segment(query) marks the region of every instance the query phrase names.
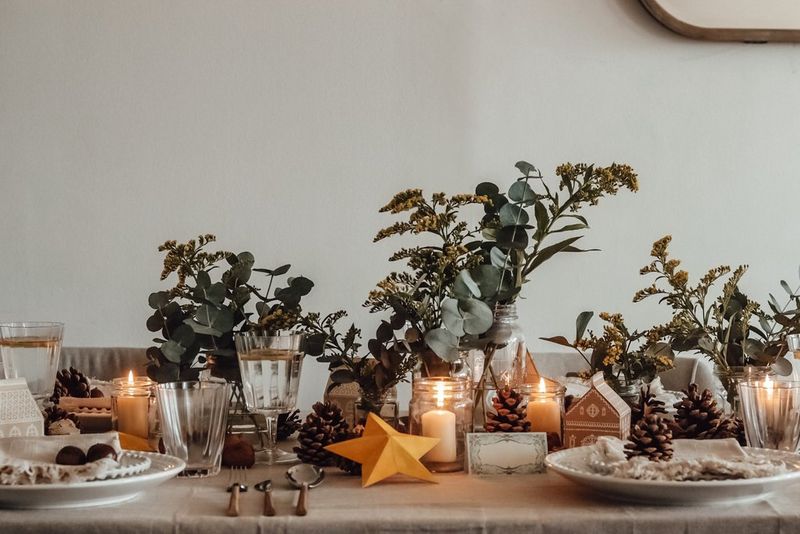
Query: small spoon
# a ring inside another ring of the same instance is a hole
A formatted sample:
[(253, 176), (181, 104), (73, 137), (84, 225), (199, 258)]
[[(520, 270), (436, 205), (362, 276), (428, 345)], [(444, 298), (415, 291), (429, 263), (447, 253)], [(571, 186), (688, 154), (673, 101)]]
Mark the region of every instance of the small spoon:
[(254, 487), (257, 491), (264, 492), (265, 496), (264, 498), (263, 513), (264, 516), (275, 516), (276, 512), (273, 506), (271, 497), (272, 491), (272, 487), (271, 480), (264, 480), (264, 481), (257, 483)]
[(300, 490), (296, 508), (296, 515), (304, 517), (307, 513), (307, 502), (309, 489), (319, 486), (323, 481), (325, 474), (324, 469), (307, 464), (300, 464), (292, 467), (287, 471), (286, 476), (292, 486)]

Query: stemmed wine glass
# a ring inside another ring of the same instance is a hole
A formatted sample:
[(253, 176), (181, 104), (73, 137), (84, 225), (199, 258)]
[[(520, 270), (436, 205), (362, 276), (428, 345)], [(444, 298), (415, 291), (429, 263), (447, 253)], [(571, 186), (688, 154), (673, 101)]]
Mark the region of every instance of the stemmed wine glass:
[(265, 415), (267, 446), (265, 451), (267, 465), (297, 461), (296, 455), (278, 449), (276, 433), (278, 414), (293, 410), (296, 403), (301, 370), (304, 353), (304, 334), (295, 334), (271, 336), (250, 331), (235, 334), (235, 341), (242, 379), (242, 386), (246, 405), (249, 411)]

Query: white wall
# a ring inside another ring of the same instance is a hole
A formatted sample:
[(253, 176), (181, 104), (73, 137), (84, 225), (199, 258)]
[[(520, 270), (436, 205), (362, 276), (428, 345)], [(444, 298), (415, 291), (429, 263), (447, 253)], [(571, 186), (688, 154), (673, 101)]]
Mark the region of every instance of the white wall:
[[(746, 286), (758, 298), (777, 290), (779, 278), (797, 279), (800, 111), (800, 49), (794, 45), (717, 44), (686, 40), (662, 28), (634, 1), (270, 1), (0, 1), (0, 319), (59, 319), (67, 322), (67, 345), (147, 346), (150, 336), (144, 327), (148, 293), (160, 287), (158, 243), (214, 231), (225, 249), (250, 249), (262, 265), (289, 263), (318, 284), (307, 304), (324, 311), (344, 306), (367, 332), (378, 324), (360, 305), (371, 286), (391, 268), (385, 259), (398, 243), (370, 244), (375, 231), (392, 220), (376, 211), (395, 191), (412, 186), (451, 192), (467, 191), (486, 178), (510, 184), (519, 158), (551, 170), (562, 161), (631, 162), (640, 172), (642, 193), (613, 199), (587, 213), (594, 228), (584, 241), (604, 252), (560, 258), (538, 272), (520, 309), (530, 337), (573, 332), (574, 316), (583, 309), (619, 310), (640, 327), (664, 318), (665, 309), (630, 302), (653, 240), (668, 232), (674, 235), (674, 251), (694, 274), (715, 263), (751, 263)], [(303, 406), (321, 397), (324, 367), (310, 361), (301, 387)]]

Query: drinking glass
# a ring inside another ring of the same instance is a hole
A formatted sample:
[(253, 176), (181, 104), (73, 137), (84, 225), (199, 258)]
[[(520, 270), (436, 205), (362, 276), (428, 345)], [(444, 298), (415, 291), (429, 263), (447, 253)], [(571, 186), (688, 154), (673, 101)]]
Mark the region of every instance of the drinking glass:
[(737, 384), (741, 405), (746, 437), (749, 446), (795, 452), (800, 444), (800, 382), (782, 381), (772, 381), (768, 377), (761, 381), (742, 381)]
[(178, 476), (193, 477), (213, 476), (219, 473), (227, 423), (230, 389), (228, 384), (223, 382), (186, 381), (158, 384), (156, 388), (161, 425), (162, 437), (166, 453), (180, 458), (186, 462), (186, 469)]
[(58, 368), (63, 336), (63, 323), (53, 322), (12, 322), (10, 323), (0, 323), (0, 359), (3, 365), (5, 378), (25, 378), (32, 395), (40, 404), (52, 394)]
[(245, 403), (249, 411), (264, 415), (266, 420), (266, 465), (297, 461), (296, 455), (278, 449), (276, 437), (277, 419), (279, 414), (294, 409), (296, 403), (301, 369), (304, 353), (304, 336), (300, 334), (275, 336), (261, 335), (256, 332), (236, 333), (235, 340), (241, 375)]

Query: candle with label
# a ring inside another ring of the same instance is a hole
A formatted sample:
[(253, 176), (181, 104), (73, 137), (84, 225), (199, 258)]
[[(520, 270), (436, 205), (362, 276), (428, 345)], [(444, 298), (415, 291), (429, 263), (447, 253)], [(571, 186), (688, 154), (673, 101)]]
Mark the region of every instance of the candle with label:
[(451, 411), (444, 409), (444, 382), (438, 382), (436, 386), (436, 409), (423, 413), (421, 418), (422, 436), (440, 438), (439, 443), (425, 455), (424, 460), (432, 462), (455, 462), (457, 457), (456, 436), (456, 415)]
[(118, 431), (145, 439), (149, 438), (149, 417), (151, 398), (152, 381), (145, 377), (135, 377), (130, 370), (127, 380), (122, 378), (113, 380), (114, 388), (112, 395), (112, 417), (115, 429)]
[(544, 378), (542, 376), (538, 385), (537, 391), (531, 391), (527, 406), (527, 417), (531, 424), (531, 432), (537, 432), (553, 433), (561, 435), (561, 405), (557, 400), (555, 392), (549, 391)]

